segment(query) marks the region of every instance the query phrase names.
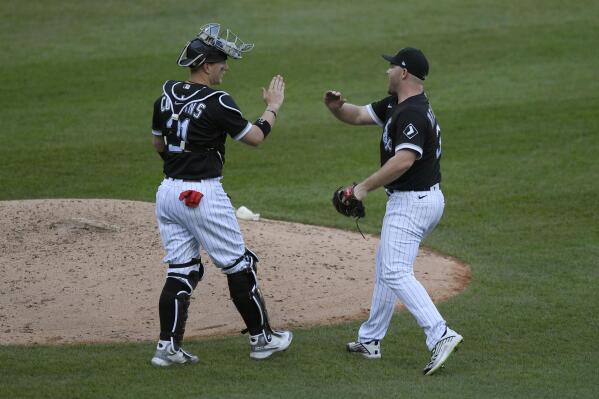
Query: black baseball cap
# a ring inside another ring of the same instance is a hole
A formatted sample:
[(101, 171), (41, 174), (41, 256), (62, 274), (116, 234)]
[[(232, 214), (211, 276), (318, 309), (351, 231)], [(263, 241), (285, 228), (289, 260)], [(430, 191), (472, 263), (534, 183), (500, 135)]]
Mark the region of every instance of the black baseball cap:
[(427, 60), (421, 50), (409, 47), (404, 47), (395, 55), (383, 55), (383, 58), (391, 63), (391, 64), (400, 66), (407, 69), (409, 73), (424, 81), (429, 71), (429, 65)]

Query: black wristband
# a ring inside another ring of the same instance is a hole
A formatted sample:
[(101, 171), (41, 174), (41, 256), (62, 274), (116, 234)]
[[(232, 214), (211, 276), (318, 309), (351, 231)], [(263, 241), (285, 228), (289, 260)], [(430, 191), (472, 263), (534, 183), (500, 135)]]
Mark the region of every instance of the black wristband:
[(262, 118), (260, 118), (256, 120), (254, 124), (261, 130), (265, 138), (267, 137), (270, 132), (272, 127), (271, 127), (270, 123)]
[(158, 152), (158, 154), (162, 159), (163, 160), (165, 161), (167, 159), (167, 155), (166, 152), (162, 151), (164, 152)]
[(266, 109), (266, 112), (270, 112), (274, 114), (275, 118), (277, 117), (277, 113), (274, 111), (270, 109)]

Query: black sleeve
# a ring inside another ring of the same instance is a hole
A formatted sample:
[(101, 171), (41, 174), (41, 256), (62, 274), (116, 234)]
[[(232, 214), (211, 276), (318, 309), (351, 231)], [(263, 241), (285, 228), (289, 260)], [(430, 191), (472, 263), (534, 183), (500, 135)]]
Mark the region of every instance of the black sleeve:
[(371, 116), (376, 123), (380, 126), (384, 125), (386, 119), (386, 115), (390, 105), (395, 102), (395, 96), (388, 96), (388, 97), (372, 103), (368, 105), (368, 110)]
[(220, 128), (236, 140), (240, 139), (250, 130), (252, 125), (243, 117), (239, 108), (230, 95), (225, 93), (219, 97), (218, 118)]
[(162, 97), (160, 97), (155, 101), (154, 106), (153, 116), (152, 123), (152, 134), (157, 136), (162, 134), (161, 113), (161, 107)]
[(423, 150), (427, 132), (427, 120), (426, 116), (414, 109), (406, 109), (399, 114), (396, 125), (396, 129), (393, 133), (393, 143), (395, 147), (395, 153), (403, 149), (408, 149), (418, 153), (418, 159), (422, 158), (423, 154)]

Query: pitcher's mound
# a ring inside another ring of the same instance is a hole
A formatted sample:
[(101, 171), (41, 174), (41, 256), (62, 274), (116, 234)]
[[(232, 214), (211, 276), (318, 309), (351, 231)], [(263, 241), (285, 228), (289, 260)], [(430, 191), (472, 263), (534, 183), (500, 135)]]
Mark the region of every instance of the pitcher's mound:
[[(113, 200), (36, 200), (0, 202), (0, 341), (4, 344), (141, 341), (157, 339), (159, 331), (158, 304), (166, 269), (161, 260), (164, 255), (155, 220), (153, 203)], [(246, 243), (259, 257), (258, 274), (272, 324), (276, 328), (325, 324), (366, 317), (370, 303), (374, 272), (374, 256), (379, 237), (367, 236), (365, 240), (357, 233), (322, 227), (262, 219), (258, 221), (239, 221)], [(207, 270), (193, 295), (186, 332), (186, 338), (237, 333), (245, 326), (230, 300), (225, 276), (211, 264), (207, 255), (201, 254)], [(462, 291), (470, 281), (469, 268), (454, 260), (422, 249), (416, 261), (415, 273), (436, 302)]]

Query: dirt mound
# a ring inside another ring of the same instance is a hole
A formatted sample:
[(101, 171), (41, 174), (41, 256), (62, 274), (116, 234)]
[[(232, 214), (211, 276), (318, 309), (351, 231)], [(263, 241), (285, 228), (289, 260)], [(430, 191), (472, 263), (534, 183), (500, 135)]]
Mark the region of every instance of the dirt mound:
[[(0, 202), (0, 268), (3, 278), (0, 282), (0, 339), (3, 344), (140, 341), (157, 339), (159, 328), (157, 305), (166, 270), (161, 261), (163, 252), (154, 215), (154, 203), (108, 200), (69, 200), (36, 200)], [(375, 250), (380, 238), (366, 235), (366, 241), (357, 233), (322, 227), (262, 219), (258, 221), (239, 221), (247, 244), (260, 258), (258, 273), (272, 323), (276, 327), (309, 326), (363, 318), (367, 315), (373, 283)], [(244, 327), (229, 298), (226, 279), (203, 252), (206, 273), (193, 295), (186, 334), (187, 338), (236, 333)], [(422, 249), (415, 264), (415, 274), (437, 302), (461, 292), (470, 282), (470, 272), (466, 265)]]

